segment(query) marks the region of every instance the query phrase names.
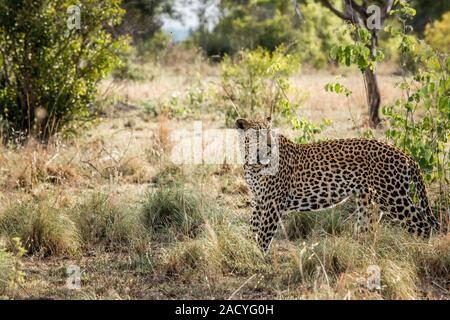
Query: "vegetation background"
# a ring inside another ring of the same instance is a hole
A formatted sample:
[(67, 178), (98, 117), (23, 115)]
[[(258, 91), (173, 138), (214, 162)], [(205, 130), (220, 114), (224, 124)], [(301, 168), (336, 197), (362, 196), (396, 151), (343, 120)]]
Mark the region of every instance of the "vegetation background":
[[(443, 0), (344, 1), (300, 0), (191, 0), (0, 0), (0, 131), (2, 139), (0, 161), (0, 297), (7, 299), (34, 298), (83, 299), (275, 298), (280, 299), (450, 299), (450, 79), (450, 2)], [(250, 198), (239, 164), (174, 165), (170, 157), (175, 144), (170, 133), (180, 129), (192, 132), (194, 121), (202, 120), (203, 130), (232, 127), (236, 117), (264, 117), (271, 113), (282, 132), (299, 143), (342, 137), (376, 138), (396, 145), (416, 159), (423, 171), (434, 213), (443, 226), (440, 234), (428, 239), (416, 238), (389, 224), (381, 223), (376, 231), (356, 240), (351, 237), (353, 202), (319, 213), (292, 213), (283, 223), (268, 255), (264, 256), (249, 238)], [(380, 6), (383, 17), (380, 30), (372, 30), (365, 10), (370, 3)]]

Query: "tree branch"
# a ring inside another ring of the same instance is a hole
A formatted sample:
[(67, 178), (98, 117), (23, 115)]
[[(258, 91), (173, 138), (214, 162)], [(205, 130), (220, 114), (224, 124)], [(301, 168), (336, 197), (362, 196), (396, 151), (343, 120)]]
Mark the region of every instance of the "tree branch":
[(367, 6), (362, 6), (358, 4), (353, 0), (346, 0), (346, 1), (350, 7), (359, 13), (362, 17), (366, 18), (368, 17), (367, 10)]
[(353, 17), (342, 12), (337, 9), (331, 4), (329, 0), (320, 0), (321, 3), (332, 12), (337, 16), (342, 19), (346, 21), (348, 21), (352, 23), (357, 24), (357, 20)]
[(382, 11), (381, 16), (381, 20), (384, 21), (389, 14), (392, 8), (394, 1), (395, 0), (388, 0), (386, 4), (386, 5)]

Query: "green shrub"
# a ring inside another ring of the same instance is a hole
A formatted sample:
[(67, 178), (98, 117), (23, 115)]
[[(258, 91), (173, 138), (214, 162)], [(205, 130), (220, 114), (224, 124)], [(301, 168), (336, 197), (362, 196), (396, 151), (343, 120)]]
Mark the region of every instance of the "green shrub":
[(128, 56), (120, 56), (124, 59), (121, 59), (121, 65), (114, 69), (112, 73), (112, 77), (116, 80), (143, 81), (153, 80), (155, 76), (152, 71), (144, 69), (141, 63), (135, 61), (136, 58), (132, 56)]
[(450, 53), (450, 11), (443, 14), (440, 20), (434, 21), (433, 23), (427, 24), (424, 34), (425, 35), (425, 39), (431, 46), (440, 51), (446, 53)]
[(205, 52), (209, 56), (216, 56), (233, 55), (243, 49), (253, 50), (259, 47), (263, 48), (271, 52), (281, 45), (295, 42), (295, 29), (298, 23), (298, 19), (295, 14), (292, 1), (288, 0), (262, 1), (249, 1), (239, 2), (226, 0), (220, 2), (219, 8), (221, 12), (219, 20), (211, 32), (206, 31), (205, 28), (201, 29), (193, 35), (194, 40)]
[[(401, 37), (397, 36), (393, 36), (390, 32), (380, 32), (379, 37), (379, 46), (383, 52), (385, 61), (390, 61), (396, 63), (398, 66), (400, 63), (400, 54), (399, 49), (401, 42)], [(388, 30), (392, 25), (397, 26), (399, 25), (398, 21), (392, 20), (388, 20), (390, 21), (386, 21), (386, 25), (385, 29)], [(409, 70), (413, 69), (413, 66), (407, 66)]]
[(227, 126), (234, 126), (234, 120), (238, 117), (263, 118), (271, 114), (275, 121), (279, 119), (274, 116), (279, 115), (290, 124), (298, 134), (294, 141), (298, 143), (306, 143), (314, 141), (325, 129), (331, 122), (325, 118), (320, 124), (316, 124), (303, 117), (299, 117), (297, 112), (300, 107), (300, 101), (292, 102), (288, 96), (290, 86), (288, 77), (300, 68), (299, 55), (286, 53), (285, 47), (281, 46), (271, 53), (261, 48), (251, 51), (247, 50), (241, 51), (239, 57), (233, 60), (229, 56), (225, 57), (221, 65), (222, 73), (222, 85), (224, 94), (221, 98), (225, 106), (225, 121)]
[(297, 56), (285, 53), (285, 49), (282, 45), (272, 53), (266, 50), (259, 48), (253, 51), (245, 50), (240, 52), (239, 57), (235, 60), (226, 56), (221, 65), (222, 74), (221, 75), (224, 92), (223, 100), (227, 104), (226, 111), (226, 124), (231, 125), (238, 115), (238, 110), (241, 117), (261, 117), (269, 115), (271, 111), (278, 112), (285, 110), (289, 103), (286, 93), (289, 88), (289, 76), (295, 72), (299, 67), (299, 61)]
[(293, 106), (292, 108), (290, 112), (284, 112), (284, 115), (289, 121), (293, 130), (295, 130), (296, 134), (294, 141), (297, 143), (310, 143), (316, 141), (321, 133), (332, 123), (329, 119), (322, 119), (321, 123), (317, 124), (303, 117), (298, 117), (294, 111)]
[(397, 99), (394, 105), (387, 106), (382, 109), (390, 124), (385, 132), (386, 137), (413, 157), (418, 163), (424, 174), (425, 182), (438, 186), (437, 199), (433, 201), (433, 205), (439, 213), (443, 225), (448, 219), (448, 207), (449, 199), (446, 191), (450, 178), (450, 148), (449, 144), (450, 118), (450, 82), (449, 78), (450, 64), (450, 57), (441, 53), (410, 35), (404, 34), (401, 28), (392, 31), (402, 35), (401, 50), (401, 55), (411, 57), (417, 67), (411, 78), (406, 78), (398, 84), (404, 93), (404, 98)]
[(194, 113), (194, 111), (191, 106), (185, 103), (185, 97), (178, 92), (174, 92), (167, 100), (163, 101), (159, 107), (159, 113), (167, 115), (174, 118), (181, 118), (185, 117)]
[(147, 121), (151, 118), (156, 118), (159, 114), (159, 110), (157, 109), (157, 105), (155, 101), (151, 100), (147, 100), (149, 101), (145, 101), (141, 104), (143, 115), (144, 115), (144, 119)]
[(307, 0), (302, 3), (299, 6), (303, 18), (296, 37), (296, 47), (303, 61), (317, 68), (323, 68), (330, 64), (336, 62), (328, 55), (333, 47), (342, 43), (352, 41), (348, 35), (342, 35), (338, 31), (342, 23), (341, 19), (333, 14), (319, 2), (311, 0)]
[[(124, 42), (122, 38), (114, 39), (107, 30), (107, 26), (119, 24), (123, 11), (120, 7), (120, 0), (108, 0), (104, 1), (84, 0), (78, 3), (68, 0), (57, 0), (45, 1), (23, 0), (14, 1), (2, 0), (0, 4), (0, 46), (1, 50), (0, 65), (0, 122), (3, 135), (9, 138), (34, 136), (41, 140), (46, 140), (56, 132), (74, 133), (90, 117), (89, 109), (94, 102), (97, 84), (118, 62), (118, 54)], [(79, 29), (69, 24), (75, 21), (76, 12), (70, 11), (74, 4), (78, 5), (81, 13)]]
[(138, 43), (137, 50), (138, 55), (143, 59), (153, 58), (158, 61), (163, 60), (167, 53), (167, 49), (170, 43), (171, 39), (170, 35), (167, 34), (160, 30), (155, 32), (151, 38), (144, 41)]
[(352, 25), (341, 29), (342, 33), (341, 36), (345, 36), (353, 33), (358, 40), (354, 41), (340, 43), (332, 47), (330, 54), (331, 58), (348, 67), (352, 65), (357, 66), (360, 71), (363, 72), (368, 69), (375, 70), (376, 64), (384, 59), (384, 52), (379, 48), (376, 49), (372, 56), (370, 45), (372, 37), (371, 33), (366, 28), (358, 28)]

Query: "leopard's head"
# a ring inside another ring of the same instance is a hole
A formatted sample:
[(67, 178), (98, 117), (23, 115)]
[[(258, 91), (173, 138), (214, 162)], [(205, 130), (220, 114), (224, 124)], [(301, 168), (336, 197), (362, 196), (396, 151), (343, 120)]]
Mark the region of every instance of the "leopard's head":
[(244, 164), (249, 165), (267, 165), (270, 163), (271, 149), (273, 140), (274, 142), (270, 118), (259, 120), (241, 119), (236, 119), (235, 125), (239, 132), (240, 147), (244, 157)]

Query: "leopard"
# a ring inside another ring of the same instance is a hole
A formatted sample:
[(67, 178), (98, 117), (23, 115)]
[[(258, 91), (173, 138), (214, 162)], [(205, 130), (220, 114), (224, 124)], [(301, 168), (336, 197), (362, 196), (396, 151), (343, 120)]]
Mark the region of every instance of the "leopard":
[[(429, 237), (440, 229), (440, 225), (430, 206), (426, 188), (419, 166), (411, 156), (394, 146), (376, 139), (354, 138), (330, 139), (307, 143), (297, 143), (273, 129), (271, 119), (250, 119), (240, 118), (235, 121), (235, 125), (239, 132), (241, 152), (243, 153), (243, 165), (244, 177), (250, 191), (252, 212), (250, 222), (253, 238), (261, 250), (267, 253), (279, 226), (288, 212), (313, 212), (333, 208), (353, 198), (356, 204), (353, 237), (357, 238), (362, 234), (374, 229), (384, 215), (415, 236)], [(379, 214), (372, 214), (370, 208), (376, 204)]]

